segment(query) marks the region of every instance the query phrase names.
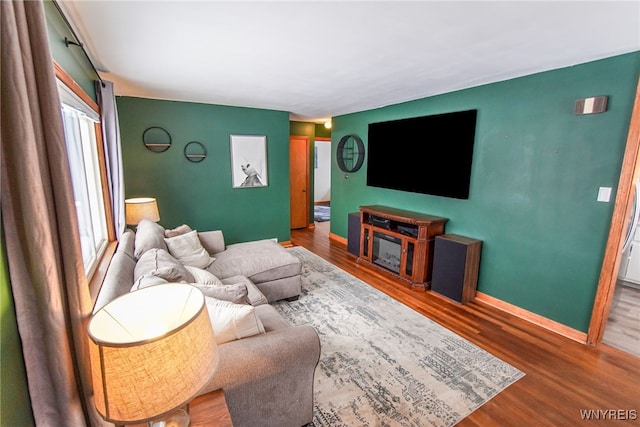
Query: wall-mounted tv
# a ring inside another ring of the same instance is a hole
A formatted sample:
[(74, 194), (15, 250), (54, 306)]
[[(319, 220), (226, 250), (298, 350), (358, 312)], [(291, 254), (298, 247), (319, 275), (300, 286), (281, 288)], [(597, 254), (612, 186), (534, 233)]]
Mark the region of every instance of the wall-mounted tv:
[(468, 199), (476, 124), (477, 110), (468, 110), (368, 124), (367, 172), (367, 186), (462, 199)]

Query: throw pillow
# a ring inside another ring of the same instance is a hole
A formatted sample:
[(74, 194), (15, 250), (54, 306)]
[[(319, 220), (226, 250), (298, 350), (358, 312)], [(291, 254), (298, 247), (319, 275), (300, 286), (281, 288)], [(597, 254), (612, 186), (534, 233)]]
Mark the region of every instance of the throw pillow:
[(211, 257), (201, 244), (196, 230), (171, 238), (165, 238), (164, 240), (170, 253), (179, 261), (185, 265), (201, 268), (206, 268), (216, 259)]
[(175, 237), (189, 232), (193, 230), (189, 226), (185, 224), (184, 224), (172, 229), (166, 229), (165, 232), (165, 237), (168, 238)]
[(143, 275), (136, 280), (133, 285), (130, 289), (130, 291), (133, 291), (160, 284), (167, 283), (167, 281), (161, 277), (156, 276), (152, 275)]
[(217, 344), (221, 344), (243, 338), (260, 334), (265, 333), (264, 326), (258, 317), (255, 312), (255, 307), (248, 305), (235, 304), (230, 302), (218, 300), (213, 298), (205, 297), (205, 301), (209, 315), (216, 339)]
[(248, 303), (254, 306), (264, 304), (268, 304), (268, 300), (256, 285), (249, 279), (244, 276), (237, 275), (223, 279), (222, 282), (225, 286), (233, 285), (237, 284), (241, 284), (245, 286), (247, 290), (247, 299)]
[(198, 236), (203, 246), (208, 253), (214, 254), (225, 251), (226, 247), (223, 232), (220, 230), (214, 230), (210, 231), (199, 232)]
[(247, 304), (247, 289), (243, 284), (216, 286), (204, 285), (196, 283), (192, 285), (201, 290), (204, 295), (208, 297), (214, 298), (219, 300), (231, 302), (237, 304)]
[(186, 270), (186, 268), (165, 250), (153, 248), (145, 252), (140, 258), (136, 264), (134, 271), (134, 283), (143, 276), (153, 276), (160, 277), (169, 282), (182, 282), (193, 283), (194, 279), (192, 275)]
[(185, 265), (185, 269), (192, 275), (194, 279), (194, 283), (205, 285), (214, 286), (224, 286), (224, 283), (221, 281), (214, 275), (206, 270), (196, 267)]
[(139, 259), (147, 250), (155, 248), (167, 250), (167, 247), (164, 241), (164, 228), (160, 225), (147, 219), (144, 219), (137, 225), (135, 237), (135, 249), (134, 254), (136, 259)]

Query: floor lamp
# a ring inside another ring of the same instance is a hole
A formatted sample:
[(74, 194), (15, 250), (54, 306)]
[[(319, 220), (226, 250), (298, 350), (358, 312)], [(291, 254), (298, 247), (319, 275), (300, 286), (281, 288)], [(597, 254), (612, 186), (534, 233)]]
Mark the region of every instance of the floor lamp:
[(141, 197), (137, 198), (125, 199), (125, 221), (127, 225), (137, 225), (142, 219), (148, 219), (154, 222), (158, 222), (160, 219), (156, 198), (146, 197)]

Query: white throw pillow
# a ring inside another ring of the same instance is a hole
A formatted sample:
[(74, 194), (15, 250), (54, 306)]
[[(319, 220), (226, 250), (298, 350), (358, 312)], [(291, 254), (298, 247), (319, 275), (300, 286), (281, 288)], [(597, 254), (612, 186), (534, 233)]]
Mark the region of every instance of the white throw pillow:
[(199, 284), (213, 286), (224, 286), (224, 283), (216, 276), (208, 271), (201, 268), (185, 265), (186, 270), (193, 276), (194, 282)]
[(174, 256), (179, 261), (186, 266), (191, 266), (205, 269), (215, 260), (203, 247), (198, 237), (196, 230), (190, 232), (174, 237), (164, 239), (168, 248), (170, 254)]
[(219, 300), (205, 296), (205, 301), (216, 339), (217, 344), (221, 344), (243, 338), (260, 334), (265, 333), (264, 327), (261, 321), (255, 313), (255, 308), (250, 305), (236, 304), (226, 301)]

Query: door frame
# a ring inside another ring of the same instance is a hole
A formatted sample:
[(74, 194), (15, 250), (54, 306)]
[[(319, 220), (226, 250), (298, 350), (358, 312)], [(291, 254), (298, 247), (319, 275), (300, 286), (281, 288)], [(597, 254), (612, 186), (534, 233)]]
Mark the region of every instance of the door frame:
[(614, 295), (622, 253), (623, 239), (627, 232), (628, 220), (634, 201), (635, 186), (640, 172), (639, 162), (640, 140), (640, 79), (639, 79), (634, 102), (623, 161), (607, 243), (593, 308), (591, 319), (587, 335), (587, 344), (595, 346), (601, 343)]

